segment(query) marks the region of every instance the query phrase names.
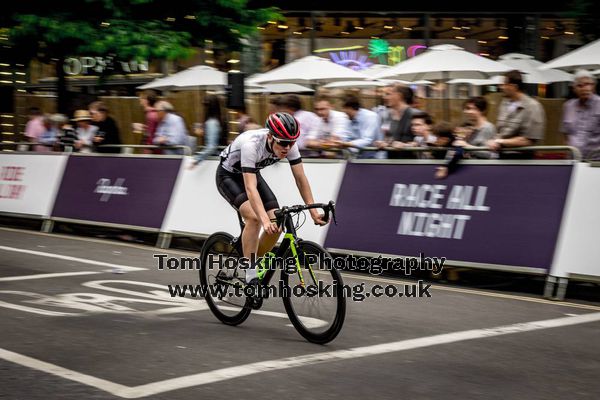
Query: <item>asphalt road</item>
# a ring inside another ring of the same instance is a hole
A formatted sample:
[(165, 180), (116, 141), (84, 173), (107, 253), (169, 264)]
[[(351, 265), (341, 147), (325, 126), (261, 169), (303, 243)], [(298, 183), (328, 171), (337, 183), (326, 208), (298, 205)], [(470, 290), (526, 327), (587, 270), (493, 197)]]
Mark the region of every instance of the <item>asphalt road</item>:
[[(368, 298), (361, 302), (349, 301), (345, 326), (335, 342), (322, 346), (306, 342), (290, 325), (280, 300), (270, 299), (240, 327), (229, 327), (218, 322), (200, 299), (169, 297), (167, 284), (197, 284), (197, 271), (158, 270), (153, 254), (166, 252), (154, 248), (106, 241), (0, 228), (0, 399), (118, 399), (122, 398), (183, 399), (197, 398), (226, 399), (298, 398), (305, 399), (482, 399), (597, 399), (600, 395), (600, 304), (591, 302), (555, 302), (543, 300), (538, 296), (433, 284), (430, 298)], [(343, 273), (346, 284), (405, 284), (399, 279)], [(188, 252), (168, 250), (169, 256), (178, 257), (194, 255)]]

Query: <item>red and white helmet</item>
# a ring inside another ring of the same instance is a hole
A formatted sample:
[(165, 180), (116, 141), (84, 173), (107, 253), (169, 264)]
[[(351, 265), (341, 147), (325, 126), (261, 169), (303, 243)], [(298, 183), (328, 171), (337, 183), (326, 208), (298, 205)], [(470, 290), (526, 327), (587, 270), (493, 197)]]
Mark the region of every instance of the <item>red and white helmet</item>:
[(300, 125), (296, 119), (291, 114), (283, 112), (279, 112), (268, 115), (265, 126), (276, 138), (286, 140), (297, 140), (300, 134)]

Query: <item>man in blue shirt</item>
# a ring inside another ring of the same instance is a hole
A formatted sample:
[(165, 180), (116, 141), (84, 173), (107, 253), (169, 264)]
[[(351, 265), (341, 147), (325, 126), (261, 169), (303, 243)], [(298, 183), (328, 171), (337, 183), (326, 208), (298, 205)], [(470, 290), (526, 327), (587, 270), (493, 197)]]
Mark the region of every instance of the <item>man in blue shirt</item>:
[[(360, 100), (354, 95), (349, 95), (344, 98), (342, 107), (343, 111), (347, 114), (350, 120), (349, 136), (344, 138), (337, 144), (341, 147), (347, 147), (353, 152), (357, 153), (360, 149), (373, 146), (374, 141), (382, 139), (378, 115), (374, 112), (360, 107)], [(361, 152), (358, 158), (374, 158), (376, 152)]]
[[(188, 145), (187, 129), (186, 129), (184, 121), (182, 117), (174, 113), (174, 109), (172, 105), (165, 101), (161, 101), (156, 104), (156, 108), (158, 117), (158, 124), (154, 139), (152, 144), (159, 145), (171, 146), (178, 145)], [(183, 154), (182, 149), (170, 149), (162, 151), (165, 154)]]

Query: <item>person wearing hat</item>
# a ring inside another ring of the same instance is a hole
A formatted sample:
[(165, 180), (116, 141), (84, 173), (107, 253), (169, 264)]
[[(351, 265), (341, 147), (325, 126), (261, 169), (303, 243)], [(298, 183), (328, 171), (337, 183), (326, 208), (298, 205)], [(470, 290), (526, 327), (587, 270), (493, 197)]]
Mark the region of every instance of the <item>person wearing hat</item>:
[(97, 126), (91, 124), (91, 113), (87, 110), (82, 109), (75, 111), (73, 120), (77, 125), (76, 131), (77, 135), (77, 139), (74, 146), (82, 153), (91, 153), (93, 149), (93, 140), (98, 130)]
[(55, 138), (54, 149), (57, 151), (63, 151), (70, 152), (74, 151), (74, 144), (77, 139), (77, 135), (73, 127), (69, 124), (69, 120), (67, 116), (63, 114), (52, 114), (50, 118), (54, 127), (55, 133)]

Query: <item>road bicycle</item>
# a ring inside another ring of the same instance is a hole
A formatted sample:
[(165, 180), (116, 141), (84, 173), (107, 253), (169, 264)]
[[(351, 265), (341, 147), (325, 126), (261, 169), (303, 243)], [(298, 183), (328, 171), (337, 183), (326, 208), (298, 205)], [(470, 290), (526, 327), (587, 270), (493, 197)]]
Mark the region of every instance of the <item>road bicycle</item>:
[[(345, 319), (346, 301), (344, 294), (342, 276), (335, 267), (331, 255), (319, 244), (298, 238), (297, 234), (298, 224), (303, 211), (316, 208), (325, 211), (324, 220), (328, 223), (330, 214), (335, 224), (335, 203), (331, 201), (327, 204), (322, 203), (284, 207), (275, 211), (277, 225), (283, 228), (284, 236), (282, 242), (276, 250), (262, 258), (260, 267), (257, 271), (264, 297), (269, 297), (272, 291), (267, 289), (280, 288), (278, 296), (282, 298), (287, 315), (295, 328), (304, 338), (313, 343), (324, 344), (334, 339), (341, 330)], [(211, 235), (204, 244), (200, 256), (200, 280), (206, 302), (213, 313), (222, 323), (229, 325), (238, 325), (244, 322), (250, 315), (254, 301), (246, 290), (244, 265), (239, 259), (243, 256), (241, 234), (237, 238), (226, 232), (219, 232)], [(279, 285), (269, 285), (278, 270), (281, 271)], [(241, 232), (244, 228), (243, 220), (238, 211)], [(293, 216), (297, 216), (296, 223)]]

